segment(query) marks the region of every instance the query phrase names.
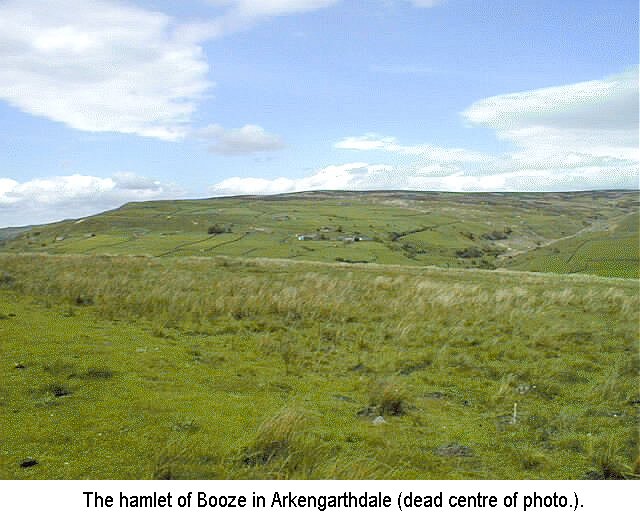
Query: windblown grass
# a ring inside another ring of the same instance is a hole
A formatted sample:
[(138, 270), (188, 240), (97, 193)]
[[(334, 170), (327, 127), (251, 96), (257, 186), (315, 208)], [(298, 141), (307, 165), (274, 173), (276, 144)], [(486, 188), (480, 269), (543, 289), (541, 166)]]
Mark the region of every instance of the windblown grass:
[[(3, 337), (0, 346), (0, 476), (9, 478), (607, 478), (633, 476), (638, 452), (638, 308), (638, 282), (594, 277), (353, 265), (329, 266), (321, 263), (255, 259), (37, 255), (0, 255), (0, 329)], [(30, 456), (40, 463), (25, 469), (19, 463)]]

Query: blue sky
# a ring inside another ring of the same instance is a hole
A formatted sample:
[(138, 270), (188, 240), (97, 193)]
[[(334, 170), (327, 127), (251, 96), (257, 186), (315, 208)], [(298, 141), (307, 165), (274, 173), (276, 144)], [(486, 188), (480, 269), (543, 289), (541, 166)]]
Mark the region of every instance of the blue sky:
[(397, 189), (467, 191), (543, 191), (638, 187), (638, 5), (636, 1), (456, 0), (186, 0), (181, 2), (129, 0), (0, 1), (0, 226), (21, 225), (82, 216), (135, 200), (332, 189)]

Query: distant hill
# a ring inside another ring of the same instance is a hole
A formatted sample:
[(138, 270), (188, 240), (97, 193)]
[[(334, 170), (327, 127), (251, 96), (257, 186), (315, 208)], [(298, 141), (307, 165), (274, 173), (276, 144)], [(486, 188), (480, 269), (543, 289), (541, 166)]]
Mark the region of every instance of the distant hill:
[(160, 256), (219, 256), (284, 258), (330, 262), (432, 265), (447, 267), (500, 268), (568, 273), (577, 272), (620, 277), (638, 277), (639, 251), (638, 213), (640, 204), (638, 191), (602, 191), (559, 193), (463, 193), (380, 191), (372, 192), (317, 191), (269, 196), (243, 196), (193, 200), (159, 201), (129, 203), (117, 209), (81, 219), (20, 229), (0, 229), (0, 251), (99, 254), (126, 254)]
[(25, 226), (21, 227), (14, 227), (0, 228), (0, 243), (7, 240), (14, 238), (30, 230), (32, 226)]

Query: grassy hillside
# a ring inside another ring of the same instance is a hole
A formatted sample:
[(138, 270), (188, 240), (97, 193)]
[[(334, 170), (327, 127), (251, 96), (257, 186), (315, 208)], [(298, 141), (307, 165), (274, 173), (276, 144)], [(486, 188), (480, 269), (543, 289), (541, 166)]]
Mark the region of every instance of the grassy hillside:
[(494, 268), (563, 272), (581, 272), (609, 276), (638, 277), (638, 192), (611, 191), (549, 194), (470, 194), (391, 192), (321, 192), (265, 197), (236, 197), (204, 200), (133, 203), (96, 216), (44, 226), (36, 226), (0, 246), (0, 251), (14, 252), (142, 254), (154, 256), (226, 256), (249, 258), (262, 257), (337, 262)]
[(535, 271), (566, 273), (581, 272), (607, 276), (638, 278), (640, 265), (640, 234), (639, 227), (640, 219), (637, 212), (601, 222), (597, 221), (589, 227), (571, 237), (554, 241), (541, 247), (537, 247), (523, 254), (508, 258), (503, 264), (512, 269)]
[[(262, 259), (0, 254), (0, 478), (631, 478), (638, 453), (638, 311), (640, 300), (637, 281), (594, 277), (469, 270), (337, 264)], [(273, 235), (286, 236), (306, 228), (311, 204), (246, 200), (237, 210), (230, 201), (135, 205), (79, 223), (59, 224), (56, 232), (69, 234), (61, 245), (50, 241), (54, 228), (43, 227), (40, 235), (52, 252), (81, 247), (83, 234), (93, 229), (100, 244), (122, 232), (122, 242), (133, 232), (126, 223), (147, 221), (147, 227), (131, 244), (157, 244), (156, 254), (166, 251), (161, 233), (178, 232), (210, 204), (217, 220), (245, 229), (280, 215), (287, 204), (288, 229), (273, 226)], [(405, 208), (379, 206), (385, 216), (375, 225), (400, 230), (418, 226)], [(322, 209), (342, 222), (357, 222), (363, 210), (333, 202)], [(415, 216), (424, 223), (446, 218), (436, 211)], [(545, 230), (547, 214), (530, 209), (539, 219), (539, 231)], [(206, 248), (231, 237), (205, 237)], [(574, 216), (555, 235), (573, 231)], [(478, 220), (474, 234), (490, 228)], [(505, 223), (516, 218), (503, 207)], [(257, 208), (270, 210), (258, 219)], [(167, 219), (167, 208), (178, 207)]]

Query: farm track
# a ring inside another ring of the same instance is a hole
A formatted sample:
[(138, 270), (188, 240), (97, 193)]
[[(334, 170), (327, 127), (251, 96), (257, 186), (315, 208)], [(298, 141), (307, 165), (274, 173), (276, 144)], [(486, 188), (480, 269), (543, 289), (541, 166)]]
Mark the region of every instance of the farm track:
[[(584, 234), (604, 231), (600, 222), (597, 222), (585, 227), (570, 235), (554, 239), (548, 240), (534, 246), (520, 250), (506, 252), (499, 256), (502, 259), (509, 257), (510, 259), (532, 251), (546, 247), (568, 240), (576, 238)], [(635, 213), (622, 215), (616, 218), (612, 218), (608, 225), (609, 229), (615, 229), (619, 221)], [(581, 248), (592, 240), (584, 240), (573, 252), (567, 262), (570, 262), (580, 248)]]

